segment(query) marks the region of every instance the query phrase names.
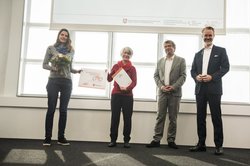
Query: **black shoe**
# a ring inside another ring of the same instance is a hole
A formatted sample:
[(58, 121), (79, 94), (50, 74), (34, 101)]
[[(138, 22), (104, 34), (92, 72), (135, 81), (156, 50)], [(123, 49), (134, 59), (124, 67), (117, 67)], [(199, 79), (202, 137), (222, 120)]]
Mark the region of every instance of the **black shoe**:
[(216, 147), (216, 149), (214, 153), (216, 155), (222, 155), (223, 153), (223, 148), (221, 147)]
[(43, 146), (51, 146), (51, 138), (47, 138), (47, 136), (43, 142)]
[(116, 146), (116, 142), (110, 142), (108, 145), (108, 147), (115, 147)]
[(131, 147), (129, 143), (127, 142), (124, 143), (124, 148), (130, 148)]
[(176, 142), (169, 142), (168, 145), (168, 147), (175, 149), (178, 149), (178, 146), (174, 143)]
[(160, 147), (160, 141), (153, 141), (155, 140), (151, 141), (151, 143), (146, 145), (146, 147), (151, 148), (156, 147)]
[(206, 150), (206, 146), (204, 145), (198, 144), (195, 146), (190, 148), (189, 151), (192, 152), (205, 152)]
[(70, 144), (66, 139), (65, 137), (61, 138), (58, 138), (58, 142), (57, 143), (61, 145), (68, 146), (66, 145), (70, 145)]

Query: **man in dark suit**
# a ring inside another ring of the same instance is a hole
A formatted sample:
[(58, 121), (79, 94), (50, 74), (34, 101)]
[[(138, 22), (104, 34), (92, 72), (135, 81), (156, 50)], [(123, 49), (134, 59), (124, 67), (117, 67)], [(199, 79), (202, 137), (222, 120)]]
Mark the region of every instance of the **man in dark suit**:
[(157, 67), (154, 74), (155, 83), (159, 89), (158, 94), (158, 112), (155, 127), (155, 133), (153, 139), (150, 144), (147, 145), (148, 148), (156, 147), (160, 147), (160, 141), (163, 136), (164, 127), (167, 113), (168, 111), (169, 122), (167, 138), (169, 148), (178, 149), (178, 147), (175, 143), (176, 132), (177, 124), (177, 115), (179, 111), (179, 107), (182, 94), (182, 88), (181, 88), (184, 83), (186, 79), (186, 66), (185, 59), (174, 54), (176, 47), (174, 42), (170, 40), (164, 41), (164, 48), (167, 56), (161, 58), (157, 63)]
[(223, 128), (221, 114), (221, 107), (222, 85), (222, 77), (228, 72), (230, 67), (228, 57), (225, 48), (220, 47), (213, 45), (213, 40), (215, 35), (214, 28), (209, 26), (210, 27), (205, 27), (202, 31), (202, 35), (205, 45), (203, 49), (196, 53), (193, 61), (191, 71), (191, 75), (194, 80), (196, 84), (195, 90), (197, 111), (197, 129), (199, 140), (196, 146), (189, 149), (193, 152), (206, 151), (206, 147), (205, 143), (206, 137), (206, 125), (207, 107), (207, 103), (209, 104), (214, 130), (214, 142), (216, 147), (215, 152), (216, 155), (220, 155), (223, 154)]

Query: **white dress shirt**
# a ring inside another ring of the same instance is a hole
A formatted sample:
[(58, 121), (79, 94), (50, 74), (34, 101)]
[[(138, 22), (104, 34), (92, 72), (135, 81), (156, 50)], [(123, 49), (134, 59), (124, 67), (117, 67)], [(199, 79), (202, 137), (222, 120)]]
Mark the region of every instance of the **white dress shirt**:
[(213, 45), (210, 46), (205, 48), (204, 49), (203, 57), (202, 70), (202, 75), (207, 75), (208, 64), (209, 62), (211, 52)]
[(165, 73), (164, 77), (165, 77), (164, 81), (165, 85), (169, 85), (170, 84), (169, 80), (170, 76), (170, 73), (173, 61), (174, 57), (174, 55), (170, 58), (169, 59), (166, 55), (165, 60), (166, 60), (165, 67)]

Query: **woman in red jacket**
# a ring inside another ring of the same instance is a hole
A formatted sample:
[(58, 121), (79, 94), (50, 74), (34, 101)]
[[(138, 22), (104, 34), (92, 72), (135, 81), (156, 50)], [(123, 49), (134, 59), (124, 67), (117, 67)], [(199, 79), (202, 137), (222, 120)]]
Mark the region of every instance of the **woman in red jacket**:
[(124, 126), (123, 131), (124, 139), (123, 137), (124, 143), (124, 147), (126, 148), (130, 148), (130, 144), (129, 143), (130, 139), (131, 127), (131, 123), (133, 108), (133, 94), (132, 89), (136, 86), (137, 82), (137, 76), (135, 67), (132, 64), (130, 60), (133, 54), (133, 50), (129, 47), (125, 47), (121, 50), (121, 54), (122, 60), (113, 66), (110, 73), (108, 73), (107, 79), (110, 83), (113, 80), (114, 76), (117, 72), (119, 70), (124, 69), (124, 70), (130, 78), (131, 82), (128, 86), (124, 87), (119, 85), (115, 80), (114, 82), (114, 86), (111, 95), (111, 124), (110, 133), (111, 141), (108, 145), (108, 147), (114, 147), (116, 146), (116, 142), (118, 135), (118, 129), (120, 120), (120, 116), (121, 110), (123, 114)]

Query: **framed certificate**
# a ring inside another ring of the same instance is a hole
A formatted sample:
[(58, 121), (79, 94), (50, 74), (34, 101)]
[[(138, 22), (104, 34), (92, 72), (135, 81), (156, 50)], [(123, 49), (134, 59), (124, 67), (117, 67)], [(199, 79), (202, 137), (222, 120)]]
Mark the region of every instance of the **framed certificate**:
[(78, 86), (80, 87), (95, 88), (100, 89), (104, 89), (106, 88), (106, 84), (107, 72), (105, 70), (91, 69), (84, 68), (81, 73), (80, 75), (79, 82)]
[(123, 68), (121, 68), (112, 76), (114, 80), (115, 81), (116, 81), (120, 87), (128, 87), (132, 82), (131, 78), (129, 76)]

